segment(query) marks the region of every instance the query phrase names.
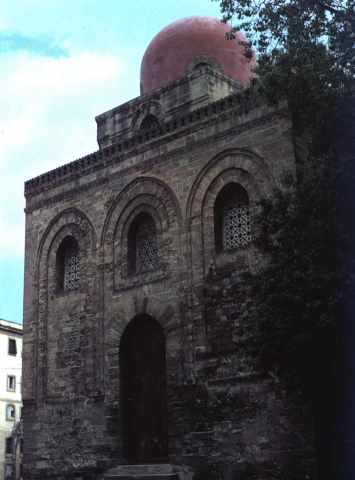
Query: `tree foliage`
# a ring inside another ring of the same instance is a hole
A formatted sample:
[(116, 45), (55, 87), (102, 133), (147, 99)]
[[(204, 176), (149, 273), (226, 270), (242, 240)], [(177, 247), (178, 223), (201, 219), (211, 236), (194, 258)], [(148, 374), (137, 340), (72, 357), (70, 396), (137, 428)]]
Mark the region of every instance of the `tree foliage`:
[(353, 266), (345, 272), (348, 276), (344, 281), (338, 253), (345, 243), (354, 244), (355, 240), (346, 224), (341, 222), (339, 212), (349, 200), (339, 190), (339, 180), (347, 169), (348, 157), (340, 153), (338, 121), (340, 110), (353, 102), (355, 77), (355, 0), (219, 0), (224, 21), (232, 21), (233, 29), (245, 31), (258, 55), (257, 75), (254, 87), (271, 102), (287, 101), (293, 118), (296, 161), (298, 179), (294, 196), (276, 193), (274, 202), (264, 204), (264, 214), (261, 219), (263, 234), (258, 241), (271, 255), (270, 266), (257, 282), (258, 298), (261, 298), (260, 311), (262, 337), (265, 341), (262, 360), (268, 368), (274, 367), (287, 379), (317, 390), (313, 367), (324, 360), (324, 347), (330, 348), (339, 304), (344, 300), (340, 286), (353, 281), (349, 272), (355, 270), (353, 258), (347, 258), (346, 262)]
[(298, 125), (304, 125), (304, 119), (307, 119), (308, 126), (319, 126), (324, 119), (325, 111), (329, 110), (340, 97), (344, 97), (354, 93), (355, 65), (355, 0), (219, 0), (224, 21), (231, 21), (234, 29), (245, 31), (258, 54), (258, 82), (264, 93), (270, 99), (276, 100), (286, 97), (293, 113), (297, 113), (295, 120), (299, 120)]
[[(297, 175), (297, 183), (290, 194), (276, 192), (274, 201), (264, 203), (264, 213), (259, 220), (262, 226), (262, 234), (258, 240), (261, 247), (267, 250), (271, 259), (269, 266), (256, 280), (254, 297), (259, 300), (260, 336), (262, 343), (261, 363), (267, 371), (271, 370), (287, 385), (307, 394), (307, 398), (313, 399), (318, 450), (319, 478), (340, 478), (340, 470), (351, 468), (345, 453), (347, 448), (336, 431), (354, 432), (355, 423), (348, 420), (345, 405), (353, 405), (353, 345), (355, 338), (353, 323), (355, 280), (355, 204), (354, 192), (355, 176), (354, 156), (355, 140), (355, 0), (219, 0), (223, 20), (232, 22), (232, 30), (243, 30), (251, 41), (251, 46), (257, 53), (257, 71), (253, 87), (271, 103), (287, 100), (292, 117)], [(333, 460), (338, 456), (344, 461)], [(342, 479), (353, 475), (343, 475)]]

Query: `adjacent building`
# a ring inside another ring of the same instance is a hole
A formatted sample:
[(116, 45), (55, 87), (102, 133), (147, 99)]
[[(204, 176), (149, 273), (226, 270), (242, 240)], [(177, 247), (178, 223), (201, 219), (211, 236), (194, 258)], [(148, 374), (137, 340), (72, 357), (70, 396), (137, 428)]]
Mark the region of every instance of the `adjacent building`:
[(0, 320), (0, 460), (0, 479), (12, 479), (13, 472), (12, 465), (13, 446), (12, 431), (16, 423), (20, 421), (22, 406), (21, 388), (22, 378), (22, 325), (12, 322), (4, 320)]
[(23, 442), (23, 423), (21, 418), (20, 421), (16, 422), (12, 431), (11, 436), (7, 438), (8, 452), (6, 452), (6, 461), (5, 472), (6, 470), (5, 480), (23, 480), (22, 471)]

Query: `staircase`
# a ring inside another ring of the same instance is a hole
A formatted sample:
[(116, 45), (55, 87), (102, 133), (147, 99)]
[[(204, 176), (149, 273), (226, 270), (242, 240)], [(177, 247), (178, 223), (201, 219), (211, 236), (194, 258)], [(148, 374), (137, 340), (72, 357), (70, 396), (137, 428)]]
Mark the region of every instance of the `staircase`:
[(116, 479), (123, 480), (179, 480), (178, 470), (172, 464), (137, 464), (135, 465), (120, 465), (111, 469), (104, 474), (103, 480), (112, 480)]

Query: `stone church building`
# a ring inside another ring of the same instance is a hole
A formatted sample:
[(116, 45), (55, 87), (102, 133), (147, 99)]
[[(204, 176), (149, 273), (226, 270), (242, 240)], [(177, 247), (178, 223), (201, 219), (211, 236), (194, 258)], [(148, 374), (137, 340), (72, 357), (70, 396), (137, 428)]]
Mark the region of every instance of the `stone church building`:
[(261, 346), (254, 343), (255, 318), (245, 278), (258, 276), (270, 260), (257, 242), (262, 201), (271, 200), (276, 192), (290, 193), (296, 174), (291, 120), (284, 105), (273, 109), (247, 91), (256, 59), (240, 33), (233, 40), (225, 37), (230, 28), (216, 19), (193, 16), (168, 25), (149, 44), (141, 64), (141, 96), (96, 117), (99, 150), (30, 180), (25, 185), (26, 207), (26, 235), (23, 366), (24, 476), (26, 480), (130, 478), (257, 480), (314, 478), (314, 440), (309, 412), (286, 392), (274, 377), (260, 370), (257, 358)]

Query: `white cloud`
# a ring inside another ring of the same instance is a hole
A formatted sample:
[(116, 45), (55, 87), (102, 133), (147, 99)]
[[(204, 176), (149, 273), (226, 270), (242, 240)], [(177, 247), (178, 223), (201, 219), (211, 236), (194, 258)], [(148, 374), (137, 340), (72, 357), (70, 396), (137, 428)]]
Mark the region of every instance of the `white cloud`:
[[(42, 138), (43, 130), (49, 131), (52, 122), (48, 123), (48, 117), (59, 111), (61, 116), (70, 123), (70, 118), (76, 115), (78, 110), (83, 110), (83, 105), (87, 104), (86, 110), (89, 114), (91, 109), (89, 105), (100, 103), (113, 83), (117, 83), (122, 71), (122, 66), (117, 58), (111, 56), (88, 53), (58, 59), (39, 57), (26, 53), (6, 55), (1, 57), (2, 67), (2, 74), (0, 78), (0, 103), (2, 107), (0, 114), (0, 162), (3, 163), (8, 150), (36, 141), (36, 137)], [(55, 122), (55, 117), (50, 120)]]
[(58, 59), (40, 57), (26, 53), (1, 55), (0, 98), (0, 176), (1, 180), (0, 199), (0, 257), (23, 254), (24, 229), (23, 206), (23, 184), (26, 180), (96, 149), (96, 125), (94, 119), (96, 115), (118, 104), (118, 93), (124, 67), (117, 57), (95, 53), (81, 53)]
[(36, 93), (44, 97), (53, 97), (53, 95), (75, 95), (110, 80), (117, 77), (121, 72), (121, 66), (115, 57), (101, 55), (90, 53), (85, 53), (74, 56), (57, 58), (34, 57), (28, 54), (22, 54), (20, 59), (17, 59), (18, 65), (9, 75), (10, 87), (13, 92), (19, 92), (21, 96)]

